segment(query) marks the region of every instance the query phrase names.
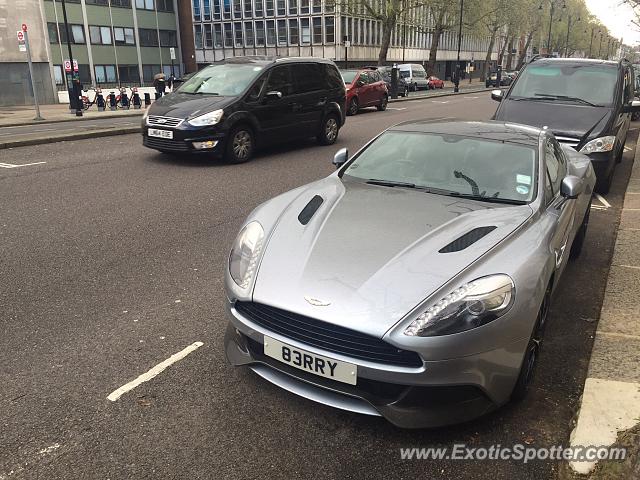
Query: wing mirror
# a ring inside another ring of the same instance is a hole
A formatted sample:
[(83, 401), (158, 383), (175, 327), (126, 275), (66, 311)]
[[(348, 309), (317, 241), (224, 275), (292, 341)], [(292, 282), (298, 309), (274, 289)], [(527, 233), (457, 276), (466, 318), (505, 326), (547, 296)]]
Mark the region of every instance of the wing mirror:
[(275, 101), (281, 99), (283, 95), (280, 91), (270, 91), (265, 94), (265, 100), (270, 101)]
[(633, 101), (623, 106), (622, 111), (624, 113), (633, 113), (640, 112), (640, 101), (636, 100), (633, 100)]
[(491, 96), (492, 100), (499, 102), (501, 102), (504, 96), (504, 92), (502, 90), (498, 89), (491, 91)]
[(338, 169), (347, 162), (348, 158), (348, 152), (347, 148), (341, 148), (334, 156), (332, 163), (335, 165), (336, 169)]
[(562, 181), (560, 191), (562, 196), (568, 199), (576, 199), (579, 195), (583, 193), (584, 189), (584, 183), (582, 179), (576, 176), (572, 175), (567, 175)]
[(364, 81), (360, 80), (358, 80), (355, 85), (357, 87), (361, 87), (365, 85)]

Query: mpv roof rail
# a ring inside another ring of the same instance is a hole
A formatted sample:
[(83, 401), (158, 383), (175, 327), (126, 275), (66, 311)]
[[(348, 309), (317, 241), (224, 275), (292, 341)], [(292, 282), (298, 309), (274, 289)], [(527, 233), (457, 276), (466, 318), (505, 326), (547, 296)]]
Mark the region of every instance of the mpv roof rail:
[(542, 58), (554, 58), (553, 55), (549, 54), (535, 54), (528, 63), (532, 63)]

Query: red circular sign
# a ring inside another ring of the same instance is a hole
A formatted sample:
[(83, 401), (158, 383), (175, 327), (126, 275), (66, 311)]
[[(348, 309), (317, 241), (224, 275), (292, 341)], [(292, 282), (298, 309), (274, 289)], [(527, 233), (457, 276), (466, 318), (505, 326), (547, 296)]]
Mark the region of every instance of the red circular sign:
[(23, 23), (21, 26), (22, 30), (22, 31), (26, 32), (27, 30), (27, 25)]
[(17, 37), (20, 42), (22, 42), (24, 39), (24, 35), (22, 31), (18, 31), (17, 33)]

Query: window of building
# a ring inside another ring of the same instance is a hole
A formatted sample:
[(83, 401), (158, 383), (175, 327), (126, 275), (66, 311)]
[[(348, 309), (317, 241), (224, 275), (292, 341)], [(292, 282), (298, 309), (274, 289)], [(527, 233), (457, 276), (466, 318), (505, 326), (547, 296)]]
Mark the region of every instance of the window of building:
[(233, 0), (233, 8), (234, 18), (238, 19), (243, 17), (242, 16), (242, 5), (241, 0)]
[(313, 43), (316, 44), (322, 44), (323, 39), (322, 22), (322, 18), (320, 17), (314, 17), (313, 20)]
[(213, 47), (213, 38), (212, 25), (210, 24), (204, 24), (204, 46), (205, 48), (209, 48)]
[[(136, 9), (153, 10), (155, 10), (154, 4), (154, 0), (135, 0)], [(200, 9), (198, 4), (198, 16), (200, 13)], [(197, 0), (193, 0), (195, 4)], [(194, 9), (194, 17), (195, 15), (195, 7)]]
[(140, 28), (142, 29), (138, 29), (140, 42), (140, 46), (147, 47), (154, 47), (158, 46), (158, 32), (154, 29), (144, 29)]
[(79, 64), (78, 67), (78, 73), (80, 80), (81, 84), (88, 84), (92, 83), (90, 66), (87, 64)]
[(271, 17), (274, 16), (274, 0), (266, 0), (266, 15), (267, 17)]
[(255, 16), (258, 17), (262, 17), (264, 13), (263, 2), (262, 0), (254, 0), (254, 6)]
[(280, 15), (285, 15), (286, 13), (286, 0), (276, 0), (277, 2), (277, 14)]
[[(203, 47), (203, 43), (202, 26), (201, 24), (197, 24), (195, 25), (194, 26), (194, 38), (195, 48), (202, 49)], [(142, 45), (142, 36), (140, 39)]]
[(118, 71), (119, 81), (122, 83), (140, 83), (139, 72), (138, 65), (118, 65)]
[(321, 13), (322, 9), (322, 0), (312, 0), (312, 12), (315, 13)]
[(297, 15), (298, 11), (298, 5), (297, 0), (289, 0), (289, 14), (292, 15)]
[(211, 19), (211, 11), (210, 0), (202, 0), (202, 10), (203, 20), (206, 21), (210, 21)]
[(235, 24), (234, 22), (235, 40), (235, 47), (240, 48), (244, 47), (244, 41), (243, 36), (242, 23), (238, 22), (236, 22)]
[[(192, 4), (193, 18), (196, 21), (201, 21), (201, 17), (200, 0), (192, 0)], [(138, 2), (142, 0), (136, 0), (136, 5), (138, 8)]]
[(277, 29), (278, 45), (281, 46), (286, 46), (287, 44), (287, 29), (286, 20), (277, 20)]
[(160, 46), (165, 47), (177, 47), (177, 35), (175, 30), (159, 30), (160, 42)]
[(113, 34), (116, 45), (135, 45), (135, 39), (134, 32), (132, 28), (122, 27), (113, 27)]
[(301, 18), (300, 21), (301, 40), (301, 44), (307, 44), (311, 43), (311, 41), (310, 22), (308, 18)]
[(158, 11), (165, 12), (172, 12), (174, 11), (173, 6), (173, 0), (156, 0), (156, 6)]
[(143, 79), (145, 83), (149, 84), (153, 82), (153, 79), (156, 74), (161, 73), (161, 66), (159, 65), (147, 65), (143, 64)]
[[(72, 42), (76, 44), (84, 44), (85, 42), (84, 29), (82, 25), (71, 25), (71, 28)], [(65, 41), (66, 43), (66, 38)]]
[(303, 14), (308, 14), (309, 12), (309, 0), (300, 0), (300, 13)]
[(89, 26), (89, 30), (90, 40), (91, 44), (98, 45), (102, 44), (105, 45), (112, 45), (112, 38), (111, 31), (110, 27), (93, 26)]
[(232, 24), (230, 23), (225, 23), (224, 26), (224, 46), (227, 47), (233, 47), (233, 41)]
[(231, 0), (220, 0), (225, 3), (223, 3), (223, 16), (226, 20), (227, 19), (231, 18)]
[(251, 18), (252, 16), (252, 0), (244, 0), (244, 14), (245, 18)]
[(217, 47), (222, 47), (223, 45), (222, 25), (220, 24), (215, 24), (214, 27), (214, 46)]
[(325, 12), (329, 13), (330, 12), (334, 12), (335, 10), (335, 1), (331, 0), (328, 0), (325, 4)]
[(87, 5), (88, 4), (103, 6), (108, 6), (108, 0), (85, 0)]
[(56, 23), (51, 23), (50, 21), (47, 25), (47, 26), (49, 41), (51, 43), (57, 44), (59, 41), (58, 31)]
[(53, 65), (54, 78), (56, 85), (62, 85), (64, 82), (63, 74), (61, 65)]
[(245, 22), (245, 36), (246, 46), (251, 47), (254, 45), (254, 40), (253, 23), (251, 22)]
[(255, 23), (256, 35), (256, 46), (264, 46), (265, 44), (265, 30), (264, 21), (258, 21)]
[(109, 83), (117, 83), (116, 70), (115, 65), (94, 65), (96, 83), (100, 84)]
[(131, 8), (131, 0), (111, 0), (109, 4), (113, 7), (130, 8)]
[(272, 46), (276, 44), (275, 20), (267, 20), (266, 23), (267, 36), (267, 40), (266, 44), (269, 46)]
[(213, 0), (213, 4), (214, 8), (213, 7), (214, 14), (213, 12), (213, 17), (215, 20), (219, 20), (221, 19), (221, 15), (220, 0)]
[(292, 45), (298, 45), (299, 43), (299, 37), (298, 20), (296, 19), (289, 19), (289, 43)]
[(336, 18), (327, 16), (325, 19), (325, 43), (330, 44), (335, 43), (335, 27), (334, 23)]

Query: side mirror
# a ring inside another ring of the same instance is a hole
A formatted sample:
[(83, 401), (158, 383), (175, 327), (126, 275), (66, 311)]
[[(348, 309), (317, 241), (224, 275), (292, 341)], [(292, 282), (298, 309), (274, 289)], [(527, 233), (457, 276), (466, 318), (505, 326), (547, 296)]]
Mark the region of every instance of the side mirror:
[(336, 169), (340, 168), (343, 165), (347, 162), (348, 158), (348, 152), (347, 148), (341, 148), (334, 156), (332, 163), (335, 165)]
[(578, 197), (584, 190), (584, 184), (582, 179), (576, 176), (568, 175), (562, 181), (560, 191), (562, 196), (568, 199), (574, 199)]
[(504, 94), (504, 93), (502, 90), (498, 89), (491, 91), (491, 96), (492, 100), (499, 102), (501, 102), (503, 98)]
[(275, 101), (281, 99), (283, 95), (280, 91), (270, 91), (265, 94), (265, 100), (270, 101)]
[(358, 80), (355, 85), (357, 87), (361, 87), (365, 85), (364, 81), (360, 80)]
[(637, 100), (633, 100), (633, 101), (627, 104), (622, 107), (622, 112), (625, 113), (633, 113), (640, 112), (640, 101)]

